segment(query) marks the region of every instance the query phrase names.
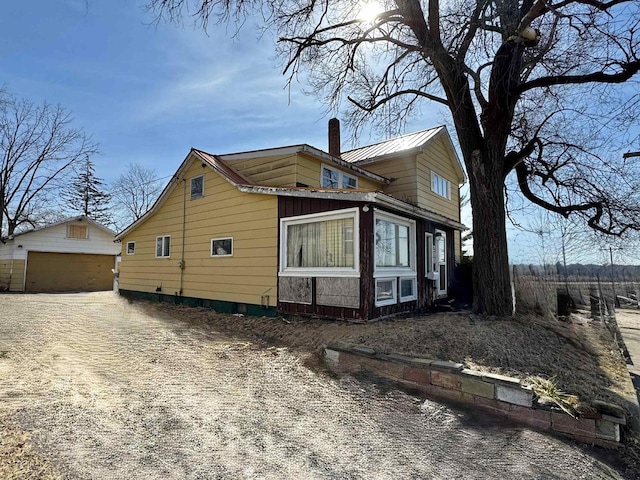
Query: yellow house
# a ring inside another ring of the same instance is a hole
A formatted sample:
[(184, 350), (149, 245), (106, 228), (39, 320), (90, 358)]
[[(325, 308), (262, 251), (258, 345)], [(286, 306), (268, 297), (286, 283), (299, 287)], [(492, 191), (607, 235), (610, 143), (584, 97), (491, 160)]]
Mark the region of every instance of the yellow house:
[(466, 178), (445, 127), (439, 127), (346, 152), (340, 152), (337, 120), (330, 121), (329, 153), (305, 144), (216, 156), (193, 148), (149, 212), (117, 236), (123, 247), (119, 276), (120, 294), (211, 307), (218, 311), (262, 315), (300, 313), (362, 321), (430, 306), (436, 299), (448, 297), (453, 279), (455, 261), (460, 256), (460, 230), (459, 187)]

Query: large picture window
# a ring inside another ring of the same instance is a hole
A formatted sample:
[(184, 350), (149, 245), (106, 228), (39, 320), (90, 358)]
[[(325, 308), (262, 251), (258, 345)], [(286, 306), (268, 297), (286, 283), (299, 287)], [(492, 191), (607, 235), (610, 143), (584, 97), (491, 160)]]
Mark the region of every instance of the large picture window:
[(357, 275), (359, 271), (357, 236), (358, 226), (358, 217), (357, 208), (339, 211), (281, 219), (281, 273), (290, 274), (301, 274), (310, 273), (319, 274), (324, 272), (331, 275)]

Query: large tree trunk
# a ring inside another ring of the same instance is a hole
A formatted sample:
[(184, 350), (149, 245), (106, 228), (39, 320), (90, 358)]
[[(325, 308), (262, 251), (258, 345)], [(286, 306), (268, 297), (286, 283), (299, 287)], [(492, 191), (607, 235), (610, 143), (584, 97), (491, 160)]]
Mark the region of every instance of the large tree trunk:
[(513, 306), (508, 256), (505, 220), (506, 220), (502, 171), (503, 157), (497, 152), (490, 152), (475, 150), (467, 164), (469, 168), (471, 202), (473, 213), (474, 258), (473, 275), (474, 300), (473, 311), (499, 316), (511, 316), (513, 311)]

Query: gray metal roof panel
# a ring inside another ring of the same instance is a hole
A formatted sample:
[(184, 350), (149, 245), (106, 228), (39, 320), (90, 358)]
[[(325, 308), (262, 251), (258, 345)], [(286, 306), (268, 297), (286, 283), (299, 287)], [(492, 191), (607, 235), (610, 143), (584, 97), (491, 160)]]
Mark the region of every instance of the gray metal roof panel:
[(369, 159), (383, 156), (417, 148), (427, 143), (445, 127), (440, 126), (433, 128), (401, 136), (389, 140), (347, 151), (341, 154), (341, 158), (349, 163), (353, 163)]

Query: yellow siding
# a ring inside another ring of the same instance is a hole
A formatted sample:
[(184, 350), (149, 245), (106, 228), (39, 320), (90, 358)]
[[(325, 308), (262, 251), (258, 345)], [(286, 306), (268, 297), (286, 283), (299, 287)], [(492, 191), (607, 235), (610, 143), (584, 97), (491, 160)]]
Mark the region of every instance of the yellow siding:
[[(285, 156), (272, 156), (242, 160), (233, 160), (229, 162), (232, 167), (258, 185), (277, 187), (294, 187), (301, 184), (311, 187), (320, 187), (321, 170), (322, 160), (312, 156), (299, 153)], [(358, 177), (358, 188), (373, 190), (378, 190), (382, 189), (382, 184), (368, 178), (360, 176), (348, 169), (340, 168), (332, 164), (333, 168)]]
[(11, 278), (11, 265), (12, 259), (4, 259), (0, 261), (0, 291), (4, 291), (8, 290), (9, 285)]
[[(184, 269), (182, 279), (182, 296), (260, 305), (262, 295), (268, 293), (273, 307), (277, 296), (277, 197), (273, 196), (242, 193), (209, 168), (203, 169), (200, 162), (193, 162), (185, 175), (185, 179), (205, 173), (204, 198), (190, 200), (187, 186), (184, 256)], [(178, 265), (182, 253), (183, 185), (180, 181), (156, 213), (121, 240), (124, 247), (127, 242), (135, 241), (135, 255), (128, 255), (123, 251), (120, 273), (119, 289), (154, 293), (161, 285), (161, 293), (173, 295), (180, 292), (181, 271)], [(211, 239), (233, 237), (233, 257), (211, 257), (210, 252)], [(171, 235), (170, 258), (155, 258), (156, 236)]]
[(296, 186), (296, 154), (290, 155), (271, 156), (242, 160), (232, 160), (229, 163), (233, 168), (244, 175), (258, 185), (271, 186), (291, 187)]
[[(430, 144), (428, 149), (417, 156), (417, 170), (418, 196), (417, 201), (419, 206), (443, 215), (454, 220), (460, 221), (458, 178), (453, 162), (456, 161), (452, 156), (443, 139), (439, 138)], [(431, 191), (431, 173), (432, 171), (450, 182), (451, 198), (447, 199)]]
[(0, 261), (0, 291), (22, 291), (24, 290), (24, 283), (25, 261), (21, 259), (20, 260), (12, 259), (4, 259)]
[(414, 203), (418, 201), (418, 195), (416, 179), (416, 164), (415, 155), (400, 157), (365, 165), (364, 168), (374, 173), (390, 178), (395, 179), (392, 183), (384, 186), (383, 192), (401, 200), (412, 202)]
[(327, 162), (323, 162), (315, 157), (299, 154), (297, 165), (297, 174), (298, 182), (305, 184), (311, 187), (320, 187), (321, 171), (321, 166), (323, 163), (333, 168), (358, 178), (358, 188), (370, 190), (382, 190), (382, 184), (366, 177), (361, 176), (347, 168), (343, 168)]

